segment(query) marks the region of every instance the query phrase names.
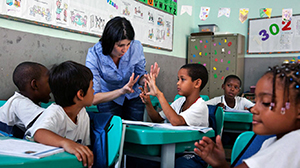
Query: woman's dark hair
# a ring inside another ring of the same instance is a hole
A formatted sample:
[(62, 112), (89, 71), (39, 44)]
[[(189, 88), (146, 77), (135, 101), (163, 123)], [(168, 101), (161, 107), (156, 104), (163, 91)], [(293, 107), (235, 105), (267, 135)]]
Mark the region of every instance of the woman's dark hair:
[(130, 40), (134, 40), (135, 33), (133, 28), (131, 24), (126, 18), (122, 17), (115, 17), (110, 20), (107, 23), (104, 29), (102, 36), (99, 41), (101, 41), (102, 45), (102, 51), (104, 55), (110, 55), (114, 47), (115, 43), (121, 40), (127, 39)]
[(56, 104), (57, 104), (63, 107), (71, 106), (71, 105), (75, 104), (73, 100), (79, 90), (82, 90), (84, 94), (83, 96), (85, 96), (90, 85), (90, 81), (93, 79), (93, 75), (89, 68), (81, 64), (71, 61), (67, 61), (57, 65), (55, 65), (51, 68), (49, 78), (49, 84), (55, 100)]
[(194, 81), (198, 79), (201, 79), (202, 81), (200, 88), (201, 91), (204, 88), (207, 83), (208, 79), (208, 72), (206, 68), (206, 67), (201, 64), (185, 64), (187, 65), (183, 65), (180, 69), (186, 69), (188, 70), (188, 74), (191, 78), (193, 82)]

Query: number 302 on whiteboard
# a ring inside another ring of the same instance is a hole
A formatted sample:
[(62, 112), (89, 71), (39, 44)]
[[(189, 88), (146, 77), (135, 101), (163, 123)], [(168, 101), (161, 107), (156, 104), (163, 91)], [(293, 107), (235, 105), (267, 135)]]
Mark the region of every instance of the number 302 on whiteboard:
[[(269, 30), (272, 36), (273, 35), (277, 35), (279, 32), (279, 26), (275, 23), (274, 23), (269, 26)], [(260, 40), (264, 41), (268, 40), (270, 35), (269, 34), (267, 30), (263, 29), (259, 32), (260, 37), (261, 35), (262, 37), (262, 39)], [(282, 27), (282, 31), (286, 31), (291, 30), (290, 24), (291, 26), (291, 21), (287, 21), (289, 22), (282, 21), (282, 25), (285, 25)]]

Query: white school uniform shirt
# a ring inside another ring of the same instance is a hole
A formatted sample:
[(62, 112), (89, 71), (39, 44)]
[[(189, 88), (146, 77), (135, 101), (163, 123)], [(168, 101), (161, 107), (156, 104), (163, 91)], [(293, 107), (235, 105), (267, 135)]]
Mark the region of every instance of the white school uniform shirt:
[(33, 140), (35, 132), (39, 129), (46, 129), (51, 131), (61, 136), (62, 137), (72, 140), (83, 145), (90, 145), (90, 120), (85, 108), (82, 108), (80, 112), (78, 113), (77, 118), (77, 123), (75, 124), (68, 116), (62, 107), (54, 103), (53, 103), (46, 109), (36, 121), (30, 129), (29, 128), (25, 134), (26, 138), (26, 139), (34, 141)]
[(32, 101), (28, 98), (17, 92), (15, 92), (13, 96), (9, 98), (5, 104), (1, 107), (0, 108), (0, 120), (1, 122), (6, 124), (9, 126), (14, 126), (14, 125), (18, 126), (21, 130), (25, 132), (27, 130), (27, 126), (41, 113), (45, 110), (45, 109), (39, 106)]
[(253, 107), (255, 104), (249, 100), (243, 97), (235, 96), (235, 104), (234, 108), (229, 107), (226, 102), (225, 99), (224, 95), (217, 97), (215, 97), (207, 101), (206, 102), (207, 105), (217, 105), (218, 103), (222, 103), (226, 106), (226, 110), (245, 110), (245, 106), (247, 108)]
[[(181, 97), (177, 99), (170, 105), (174, 110), (175, 112), (183, 117), (185, 121), (188, 126), (199, 126), (208, 127), (209, 125), (208, 116), (209, 118), (208, 109), (208, 108), (204, 101), (201, 97), (198, 98), (195, 103), (192, 104), (189, 108), (184, 111), (182, 111), (182, 107), (186, 99), (185, 97)], [(163, 119), (168, 120), (162, 110), (161, 112), (159, 112), (160, 115)]]
[(300, 167), (300, 142), (299, 144), (300, 136), (300, 129), (293, 131), (285, 135), (278, 140), (276, 136), (268, 139), (264, 142), (260, 150), (255, 154), (251, 157), (247, 159), (244, 159), (243, 162), (245, 162), (249, 168), (293, 168)]

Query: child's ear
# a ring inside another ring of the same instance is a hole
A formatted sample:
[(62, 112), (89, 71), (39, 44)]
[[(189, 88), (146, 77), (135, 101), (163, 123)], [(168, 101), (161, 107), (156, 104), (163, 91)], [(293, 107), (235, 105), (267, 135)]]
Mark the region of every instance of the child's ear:
[(224, 91), (225, 87), (223, 83), (222, 86), (221, 86)]
[(79, 92), (78, 90), (76, 95), (79, 100), (83, 100), (84, 96), (84, 93), (82, 89), (79, 90)]
[(296, 105), (297, 115), (297, 119), (300, 120), (300, 104), (298, 104)]
[(195, 82), (195, 88), (200, 88), (202, 83), (202, 80), (201, 79), (197, 79)]
[(33, 90), (37, 90), (38, 88), (36, 79), (32, 79), (34, 80), (31, 80), (30, 85)]

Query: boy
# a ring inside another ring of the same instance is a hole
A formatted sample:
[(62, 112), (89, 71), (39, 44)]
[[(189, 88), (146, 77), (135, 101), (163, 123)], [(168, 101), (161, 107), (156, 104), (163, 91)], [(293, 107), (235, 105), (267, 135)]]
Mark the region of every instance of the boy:
[(94, 97), (93, 82), (92, 83), (93, 76), (90, 70), (85, 66), (72, 61), (67, 61), (53, 67), (50, 71), (49, 82), (55, 101), (56, 102), (49, 106), (26, 133), (26, 138), (32, 140), (48, 145), (60, 147), (63, 147), (65, 151), (75, 155), (79, 161), (83, 161), (83, 166), (87, 166), (91, 167), (93, 163), (93, 154), (86, 145), (90, 145), (90, 128), (89, 117), (84, 107), (91, 105)]
[[(177, 86), (178, 94), (182, 96), (169, 105), (163, 94), (156, 85), (156, 80), (157, 74), (153, 73), (153, 66), (151, 66), (150, 74), (146, 76), (148, 80), (145, 82), (144, 91), (141, 87), (142, 92), (140, 96), (142, 100), (146, 105), (146, 108), (149, 116), (153, 122), (161, 122), (167, 120), (174, 126), (188, 125), (189, 126), (199, 126), (208, 127), (209, 125), (208, 116), (209, 118), (208, 108), (203, 99), (199, 96), (201, 91), (205, 86), (208, 80), (208, 73), (206, 68), (201, 64), (186, 64), (181, 67), (178, 72), (178, 79)], [(177, 168), (184, 168), (189, 167), (202, 168), (207, 167), (207, 164), (198, 156), (192, 153), (180, 153), (176, 155), (175, 164)], [(157, 113), (153, 107), (151, 103), (149, 95), (156, 96), (161, 104), (162, 110), (161, 112)], [(151, 167), (157, 167), (158, 165), (153, 162), (149, 162), (143, 161), (146, 162), (146, 166)], [(139, 167), (140, 165), (145, 163), (140, 163), (136, 161), (136, 167)], [(149, 86), (150, 90), (148, 93), (147, 85)]]
[(245, 98), (237, 96), (240, 91), (241, 85), (242, 83), (239, 77), (235, 75), (228, 75), (225, 79), (223, 85), (222, 83), (222, 88), (224, 91), (224, 95), (217, 97), (214, 98), (207, 101), (205, 102), (209, 105), (217, 105), (222, 107), (226, 110), (247, 110), (254, 106), (254, 103), (253, 103), (249, 100)]
[(8, 100), (0, 109), (0, 130), (1, 130), (9, 134), (13, 134), (13, 136), (19, 138), (23, 138), (25, 132), (34, 122), (37, 118), (45, 109), (39, 106), (39, 102), (47, 103), (50, 98), (50, 89), (48, 81), (49, 77), (49, 72), (47, 68), (41, 64), (34, 62), (21, 62), (15, 69), (13, 73), (13, 83), (18, 87), (19, 92), (15, 92), (15, 94), (11, 97)]
[[(155, 83), (157, 75), (155, 75), (150, 72), (150, 75), (147, 75), (147, 81), (145, 85), (145, 91), (142, 90), (140, 96), (145, 104), (149, 116), (153, 122), (161, 122), (166, 119), (174, 126), (184, 125), (195, 126), (199, 126), (208, 127), (208, 108), (205, 103), (203, 99), (199, 96), (201, 89), (203, 89), (206, 84), (208, 80), (208, 74), (206, 69), (203, 65), (199, 64), (187, 64), (182, 66), (178, 72), (178, 76), (177, 89), (179, 95), (183, 96), (176, 100), (170, 105), (169, 105), (162, 92), (158, 88)], [(156, 96), (158, 99), (162, 107), (162, 111), (159, 113), (156, 112), (151, 103), (150, 99), (148, 95)], [(149, 85), (150, 90), (148, 93), (147, 85)]]

